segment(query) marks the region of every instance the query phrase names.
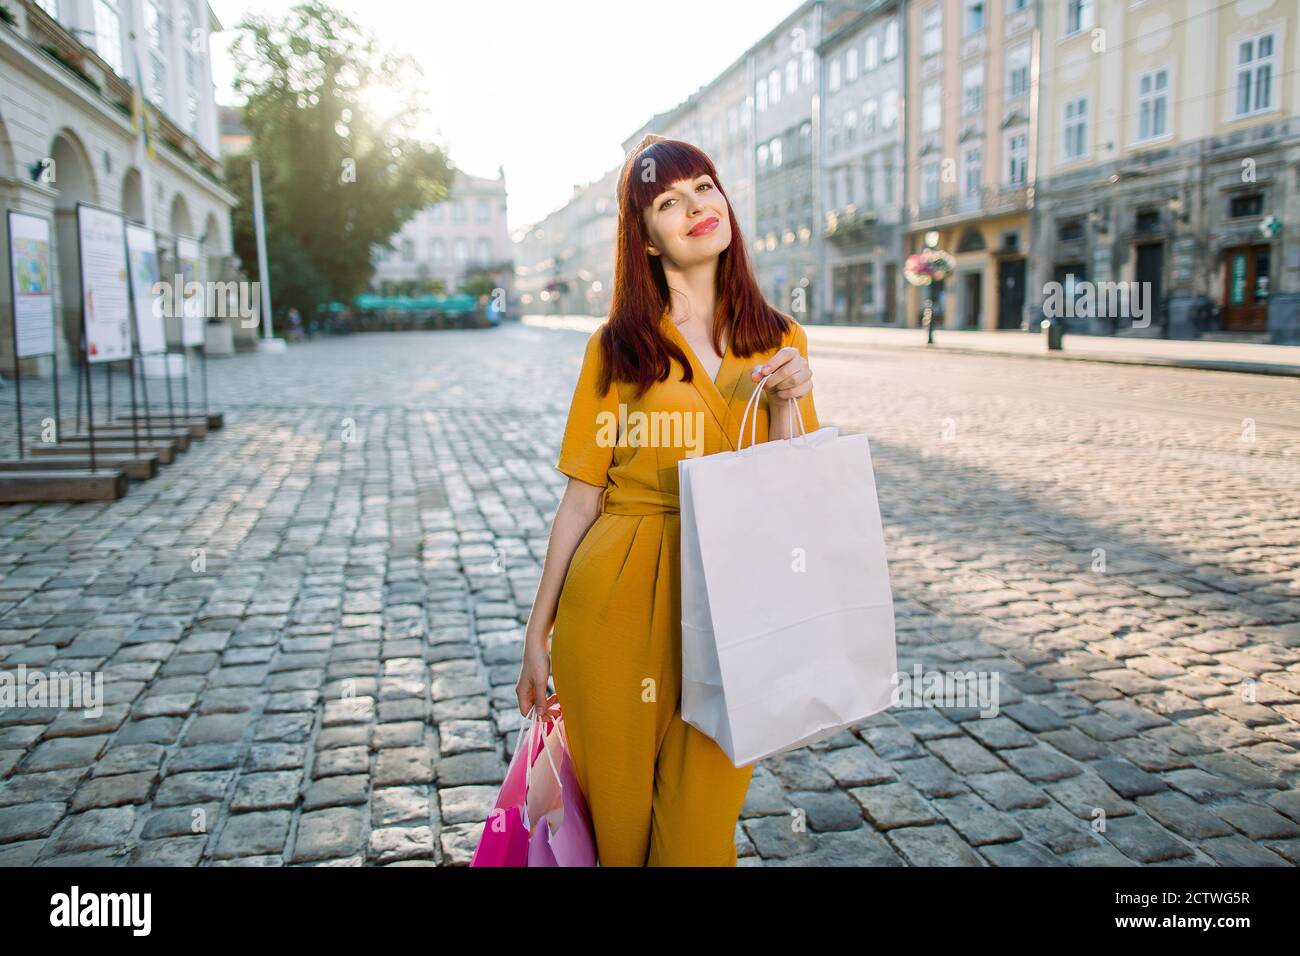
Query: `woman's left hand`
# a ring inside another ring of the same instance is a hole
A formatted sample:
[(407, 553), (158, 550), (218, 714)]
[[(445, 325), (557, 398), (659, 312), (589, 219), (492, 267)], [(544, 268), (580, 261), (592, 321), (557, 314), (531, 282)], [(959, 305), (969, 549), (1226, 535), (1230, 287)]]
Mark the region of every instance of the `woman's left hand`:
[(772, 399), (784, 400), (800, 398), (812, 391), (812, 374), (808, 362), (794, 346), (787, 346), (780, 349), (763, 365), (755, 368), (751, 373), (752, 381), (758, 382), (765, 376), (771, 374), (765, 385)]

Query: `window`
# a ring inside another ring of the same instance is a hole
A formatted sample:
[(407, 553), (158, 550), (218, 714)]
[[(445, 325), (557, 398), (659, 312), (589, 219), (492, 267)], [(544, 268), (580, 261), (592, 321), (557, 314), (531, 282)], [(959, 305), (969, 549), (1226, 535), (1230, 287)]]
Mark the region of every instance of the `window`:
[(939, 161), (933, 158), (922, 161), (921, 170), (921, 203), (923, 207), (930, 207), (938, 204), (939, 196)]
[(431, 258), (434, 263), (442, 263), (445, 259), (446, 252), (445, 247), (445, 240), (441, 238), (434, 238), (431, 243)]
[(1087, 99), (1082, 97), (1065, 103), (1063, 128), (1064, 136), (1064, 157), (1067, 162), (1084, 158), (1086, 152), (1087, 112)]
[(921, 130), (927, 132), (938, 130), (941, 124), (941, 88), (939, 83), (931, 83), (924, 88), (922, 93)]
[(1250, 194), (1232, 197), (1230, 202), (1229, 217), (1238, 218), (1261, 216), (1263, 209), (1263, 193)]
[(476, 221), (481, 222), (487, 222), (490, 216), (489, 205), (486, 200), (478, 199), (475, 205), (475, 213)]
[(963, 155), (963, 194), (967, 197), (974, 197), (979, 195), (982, 181), (982, 149), (976, 145), (965, 149)]
[(457, 238), (453, 240), (453, 257), (455, 262), (459, 264), (463, 264), (467, 261), (468, 253), (468, 244), (466, 238)]
[(117, 74), (122, 75), (124, 71), (122, 63), (122, 42), (121, 19), (116, 0), (95, 0), (94, 13), (94, 48), (104, 61), (110, 65)]
[(406, 262), (413, 262), (415, 257), (414, 241), (408, 238), (404, 238), (401, 242), (401, 252), (402, 260)]
[(799, 63), (796, 59), (792, 58), (786, 63), (785, 78), (785, 92), (792, 93), (797, 90), (798, 84)]
[(160, 53), (164, 52), (162, 27), (163, 19), (157, 0), (145, 0), (142, 10), (146, 35), (150, 47)]
[(1058, 240), (1062, 242), (1078, 241), (1084, 238), (1084, 221), (1081, 217), (1065, 221), (1059, 225), (1058, 232)]
[(755, 97), (756, 109), (761, 112), (766, 110), (767, 106), (767, 84), (761, 80), (756, 83), (755, 92)]
[(1273, 67), (1275, 42), (1273, 34), (1268, 33), (1238, 43), (1237, 62), (1237, 90), (1236, 115), (1240, 117), (1273, 109), (1272, 92)]
[(769, 150), (767, 144), (760, 144), (757, 148), (757, 167), (759, 171), (765, 170), (767, 166), (769, 157)]
[(1006, 83), (1007, 99), (1013, 99), (1028, 95), (1029, 89), (1030, 47), (1027, 42), (1010, 49), (1007, 54), (1007, 79)]
[(779, 69), (774, 69), (769, 73), (768, 80), (768, 101), (770, 105), (774, 106), (781, 101), (781, 74)]
[(965, 7), (965, 34), (970, 35), (981, 32), (984, 28), (984, 17), (985, 9), (984, 0), (966, 0)]
[(863, 284), (863, 304), (867, 306), (872, 306), (875, 302), (875, 266), (874, 262), (867, 262), (863, 264), (862, 276)]
[(868, 35), (865, 42), (864, 71), (869, 72), (877, 68), (878, 64), (878, 40), (876, 34), (873, 33)]
[(852, 82), (857, 79), (858, 73), (858, 50), (854, 47), (846, 50), (845, 61), (845, 83)]
[(801, 82), (806, 85), (813, 82), (814, 56), (812, 50), (804, 50), (801, 55), (800, 60)]
[(162, 59), (156, 54), (151, 53), (149, 57), (150, 65), (150, 71), (148, 81), (148, 87), (145, 93), (146, 97), (153, 103), (159, 106), (165, 106), (165, 65)]
[(770, 154), (773, 167), (780, 167), (782, 164), (782, 141), (780, 137), (772, 139), (770, 146)]
[(1094, 6), (1094, 0), (1067, 0), (1067, 12), (1066, 23), (1068, 35), (1089, 29), (1093, 26)]
[(878, 107), (877, 102), (873, 97), (864, 103), (863, 110), (863, 128), (865, 136), (873, 136), (877, 130)]
[(1006, 162), (1005, 171), (1007, 185), (1021, 185), (1026, 181), (1028, 153), (1027, 146), (1027, 133), (1022, 131), (1008, 133), (1004, 139)]
[(1161, 69), (1140, 75), (1138, 97), (1138, 140), (1146, 140), (1163, 136), (1168, 132), (1168, 78), (1166, 69)]
[(857, 142), (857, 131), (858, 115), (855, 110), (848, 110), (844, 115), (845, 141), (845, 146), (851, 146)]
[(840, 87), (841, 83), (840, 62), (838, 56), (830, 61), (829, 67), (828, 82), (829, 88), (832, 92), (837, 91)]
[(466, 210), (463, 201), (456, 201), (451, 204), (452, 222), (466, 222)]
[(895, 177), (897, 171), (887, 159), (882, 166), (883, 177), (885, 186), (885, 202), (890, 205), (895, 201), (896, 195), (896, 181)]
[(481, 237), (476, 240), (476, 255), (478, 264), (485, 265), (490, 261), (491, 247), (490, 241), (485, 237)]
[(875, 204), (875, 170), (872, 162), (869, 158), (863, 165), (864, 183), (865, 188), (864, 199), (864, 204), (867, 209), (874, 208)]
[(980, 113), (983, 103), (983, 89), (984, 69), (982, 64), (966, 68), (963, 74), (962, 114), (967, 116)]
[(939, 52), (942, 48), (942, 12), (940, 6), (936, 5), (925, 11), (922, 17), (922, 30), (921, 53), (923, 57)]
[(883, 58), (886, 62), (892, 60), (898, 55), (899, 49), (899, 32), (897, 20), (892, 20), (885, 25), (883, 48)]
[(1135, 218), (1135, 232), (1139, 234), (1150, 234), (1159, 231), (1160, 225), (1160, 214), (1158, 210), (1149, 208), (1137, 211)]
[(884, 129), (892, 129), (897, 125), (898, 117), (898, 99), (896, 90), (888, 90), (881, 97), (881, 122)]

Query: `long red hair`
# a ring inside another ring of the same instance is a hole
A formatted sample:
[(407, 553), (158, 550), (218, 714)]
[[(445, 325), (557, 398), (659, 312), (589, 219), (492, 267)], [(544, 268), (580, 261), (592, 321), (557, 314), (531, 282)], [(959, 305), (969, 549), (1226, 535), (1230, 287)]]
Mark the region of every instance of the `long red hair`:
[[(680, 348), (664, 336), (658, 324), (669, 303), (669, 293), (661, 258), (647, 253), (643, 213), (668, 185), (707, 174), (726, 199), (726, 193), (712, 161), (703, 151), (686, 142), (649, 133), (629, 152), (618, 181), (619, 212), (612, 298), (609, 318), (602, 328), (600, 344), (604, 360), (598, 395), (604, 395), (614, 379), (635, 384), (639, 396), (655, 382), (667, 380), (673, 358), (684, 368), (683, 382), (693, 380), (692, 366)], [(727, 199), (732, 241), (719, 256), (716, 305), (712, 333), (713, 350), (720, 354), (723, 331), (733, 353), (742, 357), (776, 348), (792, 320), (764, 300), (749, 261), (737, 219)]]

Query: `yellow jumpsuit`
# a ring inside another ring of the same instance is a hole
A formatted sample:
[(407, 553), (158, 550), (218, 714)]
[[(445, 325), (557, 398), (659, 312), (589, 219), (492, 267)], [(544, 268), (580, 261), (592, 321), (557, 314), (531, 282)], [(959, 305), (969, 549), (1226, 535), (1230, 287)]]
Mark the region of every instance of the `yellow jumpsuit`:
[[(556, 466), (561, 473), (603, 488), (601, 512), (575, 550), (559, 598), (551, 645), (552, 676), (565, 722), (575, 770), (591, 812), (599, 861), (602, 866), (683, 865), (736, 865), (735, 829), (754, 765), (736, 768), (714, 741), (681, 719), (680, 523), (677, 462), (685, 456), (736, 449), (743, 407), (756, 386), (749, 373), (778, 350), (739, 357), (727, 348), (715, 383), (665, 311), (660, 320), (664, 333), (682, 349), (695, 371), (692, 383), (682, 383), (678, 362), (665, 382), (653, 384), (638, 400), (630, 383), (616, 382), (601, 399), (594, 394), (602, 360), (598, 331), (588, 339)], [(685, 440), (671, 447), (626, 433), (620, 424), (616, 444), (601, 429), (601, 412), (611, 413), (613, 421), (634, 422), (636, 412), (679, 412), (703, 427), (689, 449)], [(769, 420), (767, 388), (758, 403), (757, 442), (767, 441)], [(797, 401), (808, 432), (819, 427), (811, 392)], [(794, 322), (782, 341), (807, 356), (806, 332)]]

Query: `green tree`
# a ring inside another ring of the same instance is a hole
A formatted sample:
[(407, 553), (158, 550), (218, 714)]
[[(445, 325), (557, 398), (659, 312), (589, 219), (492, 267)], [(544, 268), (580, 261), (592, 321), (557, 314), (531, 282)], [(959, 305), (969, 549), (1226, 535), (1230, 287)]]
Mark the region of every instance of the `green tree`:
[[(250, 14), (240, 21), (230, 53), (236, 69), (235, 92), (246, 97), (242, 120), (253, 136), (250, 152), (227, 158), (227, 185), (241, 200), (233, 216), (235, 250), (250, 277), (258, 278), (250, 183), (251, 158), (259, 160), (267, 231), (268, 263), (276, 314), (296, 305), (305, 317), (313, 315), (317, 305), (331, 301), (350, 302), (368, 286), (372, 273), (371, 246), (386, 244), (417, 211), (448, 197), (454, 169), (442, 149), (419, 140), (412, 131), (424, 111), (415, 61), (379, 50), (375, 39), (344, 14), (317, 0), (296, 5), (280, 20)], [(368, 104), (393, 103), (391, 115)]]

